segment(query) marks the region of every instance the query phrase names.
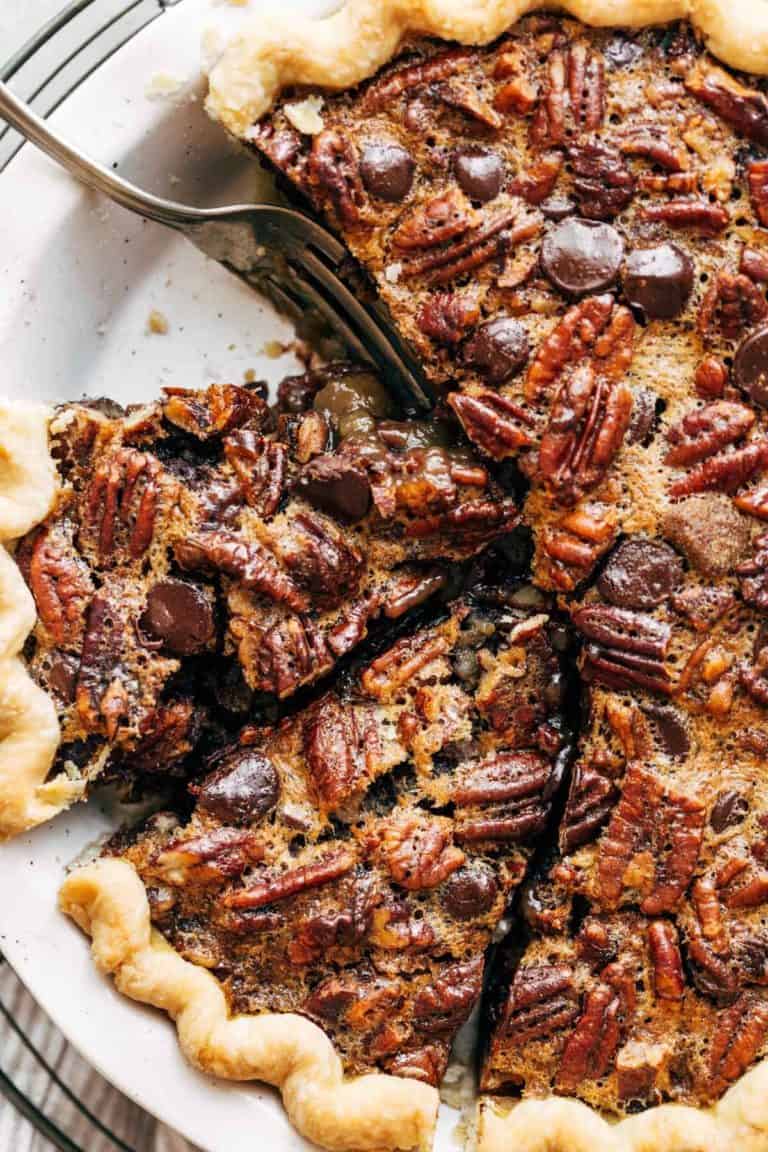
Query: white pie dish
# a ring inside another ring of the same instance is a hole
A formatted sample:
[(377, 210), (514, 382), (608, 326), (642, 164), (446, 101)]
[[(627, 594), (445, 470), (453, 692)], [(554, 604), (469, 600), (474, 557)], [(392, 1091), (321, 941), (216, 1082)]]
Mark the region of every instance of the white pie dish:
[[(276, 358), (263, 352), (267, 342), (290, 342), (292, 330), (270, 307), (188, 244), (156, 225), (146, 224), (82, 189), (28, 145), (0, 176), (0, 212), (5, 223), (0, 278), (0, 353), (5, 367), (2, 395), (13, 400), (54, 402), (104, 394), (124, 403), (153, 398), (164, 384), (198, 387), (215, 380), (241, 381), (246, 370), (274, 382), (300, 366), (289, 352)], [(164, 1016), (124, 999), (95, 969), (81, 932), (57, 909), (57, 894), (67, 866), (120, 820), (120, 813), (95, 799), (0, 848), (0, 948), (45, 1011), (82, 1055), (125, 1094), (208, 1152), (250, 1152), (256, 1140), (276, 1152), (290, 1152), (310, 1146), (291, 1128), (277, 1093), (259, 1084), (236, 1085), (210, 1079), (190, 1068), (179, 1051), (174, 1028)], [(212, 19), (236, 20), (243, 12), (211, 6), (208, 0), (184, 0), (133, 38), (66, 101), (54, 118), (56, 128), (95, 157), (118, 165), (121, 173), (159, 194), (206, 205), (258, 199), (257, 165), (235, 149), (203, 113), (199, 75), (201, 33)], [(457, 1114), (445, 1108), (436, 1148), (449, 1149)], [(168, 318), (167, 335), (150, 334), (147, 320), (152, 309)], [(147, 99), (147, 92), (175, 88), (177, 80), (185, 83), (165, 99)], [(295, 0), (305, 11), (322, 11), (316, 0)]]

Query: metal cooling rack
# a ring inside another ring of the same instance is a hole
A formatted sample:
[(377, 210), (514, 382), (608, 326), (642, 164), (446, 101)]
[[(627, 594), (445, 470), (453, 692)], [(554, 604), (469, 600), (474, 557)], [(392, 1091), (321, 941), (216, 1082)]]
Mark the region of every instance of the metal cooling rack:
[[(0, 79), (6, 82), (41, 115), (48, 116), (92, 73), (135, 34), (181, 0), (71, 0), (58, 15), (50, 20), (5, 63), (0, 65)], [(52, 1146), (63, 1152), (147, 1152), (134, 1143), (130, 1144), (84, 1104), (76, 1078), (52, 1063), (40, 1052), (39, 1041), (29, 1023), (15, 1014), (13, 1002), (19, 985), (0, 954), (0, 1019), (9, 1038), (0, 1050), (0, 1092)], [(5, 126), (0, 131), (0, 173), (7, 166), (24, 143), (17, 133)]]

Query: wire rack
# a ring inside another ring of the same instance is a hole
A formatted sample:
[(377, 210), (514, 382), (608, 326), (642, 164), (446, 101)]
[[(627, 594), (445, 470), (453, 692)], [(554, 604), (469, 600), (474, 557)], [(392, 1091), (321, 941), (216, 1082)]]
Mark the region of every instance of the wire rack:
[[(140, 30), (163, 15), (165, 10), (178, 4), (181, 0), (71, 0), (56, 17), (47, 22), (9, 61), (0, 64), (0, 79), (6, 82), (42, 116), (52, 113), (81, 82)], [(59, 1152), (146, 1152), (145, 1141), (128, 1143), (117, 1127), (90, 1110), (82, 1099), (76, 1075), (46, 1058), (40, 1050), (40, 1040), (27, 1019), (16, 1010), (18, 983), (0, 953), (0, 1015), (8, 1038), (0, 1052), (0, 1092)], [(17, 133), (7, 127), (0, 130), (0, 173), (5, 169), (24, 142)]]

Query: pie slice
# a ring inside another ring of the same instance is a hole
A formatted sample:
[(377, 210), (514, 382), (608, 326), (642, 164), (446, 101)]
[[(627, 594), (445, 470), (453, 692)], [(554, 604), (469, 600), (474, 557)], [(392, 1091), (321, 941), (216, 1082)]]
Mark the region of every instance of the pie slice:
[[(203, 776), (190, 786), (192, 806), (153, 816), (143, 827), (117, 836), (93, 866), (75, 870), (62, 891), (63, 908), (89, 922), (92, 892), (101, 908), (112, 904), (117, 921), (148, 918), (189, 968), (206, 969), (222, 1000), (219, 1045), (193, 1020), (181, 1030), (184, 1049), (200, 1067), (244, 1078), (264, 1075), (265, 1055), (247, 1043), (231, 1069), (226, 1065), (225, 1036), (281, 1013), (300, 1013), (330, 1036), (347, 1075), (380, 1072), (373, 1084), (399, 1076), (436, 1087), (445, 1074), (452, 1038), (480, 998), (485, 953), (523, 876), (532, 846), (545, 828), (562, 777), (566, 735), (560, 710), (561, 680), (549, 616), (536, 610), (458, 602), (442, 621), (405, 636), (278, 727), (247, 728), (210, 758)], [(324, 1143), (335, 1142), (323, 1116), (298, 1113), (283, 1082), (285, 1103), (305, 1135)], [(150, 974), (153, 958), (130, 947), (113, 965), (121, 983), (134, 968)], [(281, 1048), (268, 1056), (278, 1069), (267, 1077), (280, 1084), (288, 1057)], [(363, 1137), (351, 1116), (344, 1147), (369, 1146)], [(142, 883), (123, 907), (123, 888), (137, 875)], [(167, 994), (186, 995), (173, 979)], [(129, 993), (144, 998), (143, 984)]]
[(112, 406), (66, 405), (55, 414), (50, 445), (62, 484), (52, 513), (17, 545), (16, 560), (33, 594), (39, 620), (25, 650), (31, 675), (56, 703), (62, 739), (45, 778), (82, 789), (97, 778), (168, 780), (180, 773), (213, 724), (233, 728), (261, 701), (285, 698), (327, 673), (362, 641), (376, 618), (396, 620), (447, 586), (451, 562), (463, 560), (515, 526), (516, 502), (497, 485), (454, 427), (390, 419), (390, 404), (374, 375), (341, 364), (284, 381), (276, 407), (266, 404), (261, 386), (213, 385), (204, 391), (169, 390), (162, 401), (123, 413)]

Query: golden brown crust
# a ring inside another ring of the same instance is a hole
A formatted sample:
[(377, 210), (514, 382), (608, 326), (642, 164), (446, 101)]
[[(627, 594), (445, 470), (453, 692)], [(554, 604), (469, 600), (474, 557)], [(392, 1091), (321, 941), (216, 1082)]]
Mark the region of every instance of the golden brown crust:
[(42, 406), (20, 406), (0, 402), (0, 839), (10, 837), (55, 815), (79, 795), (79, 788), (67, 781), (44, 782), (60, 739), (55, 709), (47, 694), (34, 684), (18, 655), (35, 621), (34, 603), (19, 572), (4, 545), (18, 538), (46, 516), (54, 500), (57, 484), (55, 470), (48, 449), (49, 410)]
[[(293, 85), (318, 85), (337, 90), (353, 86), (370, 76), (392, 58), (405, 35), (434, 36), (467, 44), (484, 44), (494, 40), (525, 14), (547, 6), (539, 0), (489, 0), (469, 6), (458, 0), (351, 0), (324, 20), (299, 19), (295, 13), (262, 14), (228, 45), (211, 70), (207, 110), (236, 136), (245, 137), (251, 125), (268, 111), (283, 88)], [(731, 67), (760, 74), (768, 72), (768, 10), (762, 0), (743, 0), (737, 5), (724, 0), (564, 0), (557, 6), (588, 25), (638, 27), (689, 18), (703, 34), (711, 51)]]
[(280, 1088), (287, 1113), (300, 1133), (329, 1149), (347, 1152), (382, 1149), (422, 1150), (430, 1147), (439, 1098), (434, 1088), (381, 1073), (345, 1079), (340, 1058), (322, 1029), (294, 1013), (229, 1017), (224, 993), (214, 975), (180, 958), (151, 927), (149, 907), (142, 882), (127, 861), (105, 859), (72, 872), (61, 889), (60, 905), (92, 938), (92, 955), (101, 972), (113, 974), (117, 988), (125, 995), (166, 1011), (176, 1023), (180, 1046), (191, 1063), (206, 1072), (232, 1080), (260, 1079)]
[(589, 1106), (580, 1102), (558, 1098), (530, 1100), (510, 1108), (504, 1101), (488, 1099), (480, 1103), (477, 1152), (506, 1152), (512, 1146), (519, 1152), (662, 1152), (673, 1149), (677, 1152), (712, 1152), (716, 1149), (737, 1148), (742, 1152), (765, 1152), (768, 1142), (768, 1062), (764, 1061), (738, 1081), (715, 1106), (707, 1110), (674, 1104), (662, 1105), (614, 1124), (603, 1119)]

